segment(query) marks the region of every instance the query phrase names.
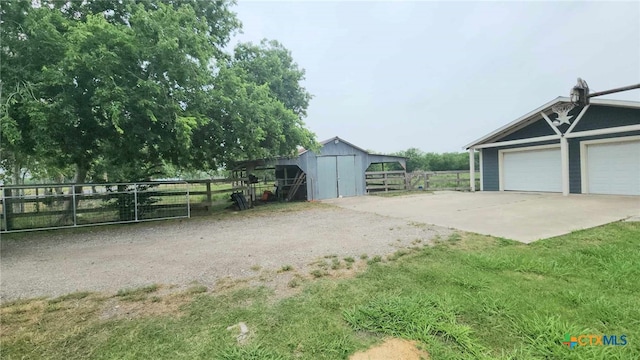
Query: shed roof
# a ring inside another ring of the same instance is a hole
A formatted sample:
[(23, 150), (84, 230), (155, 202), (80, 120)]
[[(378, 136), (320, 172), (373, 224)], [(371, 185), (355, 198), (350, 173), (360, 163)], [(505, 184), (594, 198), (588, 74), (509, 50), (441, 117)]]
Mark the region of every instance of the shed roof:
[[(508, 134), (522, 126), (528, 123), (539, 119), (538, 117), (541, 112), (547, 111), (556, 104), (564, 102), (571, 102), (570, 98), (566, 97), (558, 97), (505, 125), (470, 143), (464, 146), (465, 150), (475, 146), (490, 142), (495, 139), (499, 138)], [(594, 105), (600, 105), (620, 107), (640, 109), (640, 102), (620, 100), (602, 99), (591, 99), (590, 103)]]
[[(335, 135), (334, 137), (318, 142), (323, 146), (336, 140), (346, 144), (366, 154), (372, 158), (373, 162), (386, 162), (406, 159), (406, 157), (394, 155), (372, 154), (365, 150)], [(236, 162), (232, 166), (232, 168), (236, 169), (244, 167), (248, 165), (259, 166), (264, 166), (277, 164), (280, 161), (295, 159), (296, 157), (281, 157), (273, 159), (255, 159)], [(298, 156), (300, 156), (311, 150), (300, 148), (298, 151)]]
[[(341, 138), (337, 136), (335, 136), (331, 138), (323, 141), (320, 141), (320, 145), (324, 146), (325, 145), (334, 141), (337, 140), (363, 152), (367, 153), (369, 152), (365, 150)], [(299, 152), (299, 156), (305, 153), (310, 150), (308, 150), (304, 149), (303, 151)]]
[[(406, 159), (406, 157), (394, 155), (374, 154), (369, 153), (368, 151), (357, 146), (337, 136), (333, 136), (335, 137), (318, 142), (323, 146), (336, 140), (337, 140), (365, 153), (370, 156), (379, 156), (383, 157), (392, 158)], [(301, 155), (309, 151), (309, 150), (304, 149), (298, 153)]]

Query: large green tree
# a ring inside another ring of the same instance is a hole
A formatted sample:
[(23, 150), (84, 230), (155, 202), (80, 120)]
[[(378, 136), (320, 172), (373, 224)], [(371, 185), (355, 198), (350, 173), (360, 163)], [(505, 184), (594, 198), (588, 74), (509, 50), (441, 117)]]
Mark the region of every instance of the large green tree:
[(245, 77), (256, 84), (267, 85), (273, 95), (284, 104), (286, 108), (291, 110), (301, 118), (307, 115), (306, 111), (312, 96), (301, 85), (301, 81), (304, 80), (305, 71), (294, 62), (291, 52), (276, 40), (263, 39), (259, 45), (251, 43), (241, 43), (236, 46), (234, 52), (234, 65), (244, 70)]
[(281, 155), (295, 155), (297, 145), (307, 148), (315, 148), (314, 135), (305, 127), (304, 120), (311, 95), (300, 85), (304, 78), (304, 72), (293, 60), (290, 52), (277, 42), (264, 40), (258, 45), (247, 43), (240, 43), (235, 47), (234, 54), (219, 70), (214, 83), (207, 93), (207, 98), (201, 102), (206, 119), (216, 119), (205, 122), (196, 130), (192, 150), (192, 164), (206, 164), (208, 168), (214, 169), (233, 161), (255, 158), (271, 158)]
[(61, 169), (71, 164), (75, 167), (75, 182), (82, 183), (89, 177), (96, 179), (107, 173), (108, 180), (125, 181), (138, 180), (153, 174), (165, 164), (194, 169), (219, 168), (230, 161), (250, 157), (268, 157), (293, 153), (297, 145), (308, 146), (313, 145), (313, 134), (304, 128), (303, 120), (310, 96), (299, 84), (304, 74), (292, 60), (289, 52), (278, 43), (240, 44), (233, 56), (225, 54), (224, 48), (240, 24), (230, 9), (232, 3), (225, 1), (131, 1), (81, 0), (64, 2), (27, 0), (0, 2), (2, 57), (0, 102), (2, 107), (0, 122), (2, 158), (26, 163), (28, 157), (39, 159), (37, 163)]

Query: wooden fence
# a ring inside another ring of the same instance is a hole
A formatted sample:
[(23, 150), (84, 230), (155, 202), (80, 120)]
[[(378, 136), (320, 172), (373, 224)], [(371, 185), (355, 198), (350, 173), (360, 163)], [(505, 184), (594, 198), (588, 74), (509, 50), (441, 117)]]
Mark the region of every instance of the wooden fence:
[[(425, 190), (427, 191), (442, 190), (470, 191), (470, 185), (469, 170), (458, 170), (456, 171), (437, 171), (433, 172), (421, 171), (416, 171), (407, 174), (406, 183), (406, 190)], [(476, 189), (480, 189), (479, 180), (479, 175), (476, 171)]]
[(401, 170), (402, 171), (374, 171), (365, 173), (366, 189), (367, 193), (397, 191), (406, 189), (406, 172)]
[(247, 184), (248, 179), (244, 178), (224, 178), (222, 179), (188, 180), (184, 181), (189, 184), (190, 189), (189, 193), (191, 208), (202, 209), (209, 211), (211, 211), (212, 205), (221, 200), (229, 200), (229, 195), (233, 192), (243, 192), (246, 196), (249, 188)]
[[(193, 180), (173, 182), (153, 182), (98, 184), (49, 184), (0, 187), (0, 232), (24, 231), (55, 228), (145, 221), (181, 217), (190, 217), (193, 211), (203, 211), (210, 212), (214, 209), (230, 206), (230, 193), (235, 192), (243, 192), (248, 200), (265, 190), (273, 190), (273, 182), (265, 179), (264, 184), (249, 184), (248, 179), (242, 178), (224, 179)], [(470, 189), (468, 171), (421, 172), (407, 173), (403, 171), (376, 171), (365, 173), (367, 193), (415, 190), (453, 190), (466, 191)], [(476, 188), (479, 188), (479, 178), (476, 178)]]
[(79, 184), (47, 184), (0, 187), (0, 232), (11, 232), (107, 224), (137, 222), (173, 218), (190, 217), (192, 210), (203, 210), (210, 212), (214, 206), (225, 207), (230, 205), (230, 193), (235, 192), (246, 192), (251, 189), (255, 190), (255, 185), (247, 186), (247, 179), (212, 179), (206, 180), (141, 182), (135, 183)]
[[(457, 171), (415, 171), (411, 173), (407, 173), (404, 171), (382, 171), (366, 172), (365, 175), (367, 193), (399, 191), (405, 191), (424, 190), (428, 191), (441, 190), (470, 191), (469, 170), (459, 170)], [(479, 182), (479, 174), (476, 172), (476, 189), (480, 189)]]

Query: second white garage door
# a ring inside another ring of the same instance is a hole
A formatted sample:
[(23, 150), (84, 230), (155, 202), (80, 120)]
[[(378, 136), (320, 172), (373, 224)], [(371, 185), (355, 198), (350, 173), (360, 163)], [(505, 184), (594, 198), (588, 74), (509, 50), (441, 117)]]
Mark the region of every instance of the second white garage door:
[(625, 141), (623, 142), (597, 143), (586, 145), (586, 187), (583, 191), (587, 193), (602, 194), (640, 195), (640, 141)]
[(562, 192), (561, 158), (559, 146), (558, 148), (546, 148), (538, 150), (512, 151), (504, 151), (502, 155), (502, 170), (503, 190), (524, 191), (557, 192)]

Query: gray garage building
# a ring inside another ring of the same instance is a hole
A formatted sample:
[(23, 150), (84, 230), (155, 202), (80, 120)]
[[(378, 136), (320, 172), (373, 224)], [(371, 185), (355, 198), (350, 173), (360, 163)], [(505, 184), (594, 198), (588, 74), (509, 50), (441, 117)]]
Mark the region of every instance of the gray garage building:
[(280, 158), (272, 160), (253, 160), (240, 163), (236, 168), (247, 175), (257, 170), (274, 169), (276, 179), (281, 189), (289, 194), (289, 199), (323, 200), (331, 198), (366, 195), (367, 191), (365, 173), (372, 164), (380, 164), (383, 170), (385, 164), (398, 164), (401, 169), (406, 169), (406, 158), (398, 156), (372, 154), (363, 149), (336, 136), (321, 142), (318, 152), (301, 149), (297, 157), (285, 158)]
[(569, 98), (559, 97), (523, 116), (465, 146), (470, 151), (470, 161), (473, 165), (473, 152), (480, 151), (480, 191), (515, 191), (560, 192), (564, 194), (603, 194), (640, 195), (640, 102), (614, 100), (592, 99), (589, 105), (582, 107), (574, 107)]

